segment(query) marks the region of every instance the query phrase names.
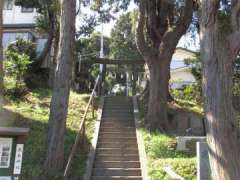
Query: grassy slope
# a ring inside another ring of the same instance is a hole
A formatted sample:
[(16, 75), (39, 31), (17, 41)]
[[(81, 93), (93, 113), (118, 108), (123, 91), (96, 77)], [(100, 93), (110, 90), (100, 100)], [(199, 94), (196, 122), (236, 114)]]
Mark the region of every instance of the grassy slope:
[[(151, 133), (144, 129), (142, 129), (142, 135), (144, 139), (146, 152), (148, 160), (148, 173), (151, 180), (168, 180), (169, 178), (163, 170), (163, 166), (169, 166), (177, 173), (182, 176), (187, 180), (196, 180), (196, 158), (190, 155), (175, 151), (171, 146), (176, 143), (176, 139), (174, 136), (160, 133), (160, 132)], [(197, 106), (193, 106), (188, 103), (183, 102), (179, 106), (173, 105), (169, 106), (169, 110), (174, 112), (174, 108), (179, 108), (183, 110), (196, 112), (201, 114), (201, 108)], [(143, 119), (145, 112), (146, 114), (144, 107), (142, 103), (140, 103), (140, 115)]]
[[(11, 99), (9, 104), (4, 107), (4, 111), (11, 115), (9, 119), (12, 121), (12, 117), (16, 117), (15, 118), (13, 126), (24, 127), (29, 127), (31, 130), (30, 136), (28, 138), (25, 148), (25, 152), (23, 164), (23, 175), (22, 180), (36, 179), (37, 180), (41, 172), (42, 166), (44, 159), (46, 147), (46, 143), (47, 125), (48, 121), (49, 111), (51, 92), (45, 89), (36, 89), (24, 97), (24, 100), (19, 101), (15, 99)], [(79, 95), (75, 93), (71, 93), (70, 97), (69, 110), (67, 122), (67, 130), (65, 138), (65, 158), (67, 158), (69, 154), (71, 147), (74, 142), (77, 131), (80, 121), (80, 119), (84, 112), (89, 96), (88, 94), (83, 95)], [(84, 169), (84, 165), (86, 154), (86, 150), (79, 148), (76, 159), (73, 166), (74, 171), (71, 172), (71, 180), (80, 179), (79, 177), (83, 174)], [(94, 120), (90, 112), (88, 116), (87, 127), (87, 137), (85, 137), (85, 140), (88, 144), (90, 141), (92, 132), (94, 124)]]
[(196, 179), (196, 158), (190, 155), (183, 153), (178, 152), (174, 150), (171, 145), (175, 144), (175, 137), (157, 132), (153, 133), (150, 133), (145, 130), (142, 130), (142, 134), (145, 142), (145, 146), (148, 160), (148, 167), (149, 175), (151, 180), (165, 180), (170, 179), (162, 169), (164, 166), (168, 166), (172, 167), (175, 172), (184, 177), (188, 180)]

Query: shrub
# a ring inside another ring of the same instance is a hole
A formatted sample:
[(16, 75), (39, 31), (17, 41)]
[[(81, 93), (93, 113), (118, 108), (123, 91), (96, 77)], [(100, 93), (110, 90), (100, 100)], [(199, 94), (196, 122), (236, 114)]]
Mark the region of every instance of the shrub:
[(176, 89), (170, 90), (173, 92), (171, 92), (173, 96), (176, 100), (183, 100), (192, 102), (196, 104), (200, 105), (202, 104), (202, 100), (201, 89), (198, 85), (199, 84), (194, 84), (187, 86), (182, 89)]
[(26, 74), (28, 69), (28, 66), (30, 63), (29, 55), (28, 57), (26, 54), (20, 54), (16, 52), (10, 51), (8, 50), (6, 54), (7, 59), (4, 63), (6, 76), (9, 78), (7, 79), (11, 79), (11, 86), (10, 86), (6, 88), (8, 92), (10, 92), (11, 95), (12, 93), (17, 96), (22, 94), (24, 92), (25, 88), (24, 78)]
[(36, 56), (36, 50), (35, 46), (31, 41), (27, 41), (22, 39), (17, 39), (17, 41), (9, 45), (9, 46), (6, 52), (6, 59), (4, 62), (5, 70), (6, 78), (5, 76), (6, 82), (5, 87), (6, 85), (7, 94), (18, 96), (21, 96), (24, 91), (25, 93), (26, 87), (25, 82), (24, 82), (26, 77), (29, 72), (29, 66), (31, 62), (35, 60)]
[(28, 56), (31, 61), (34, 61), (36, 58), (36, 48), (34, 44), (30, 41), (21, 39), (17, 39), (17, 41), (16, 41), (8, 46), (8, 47), (7, 51), (14, 52), (20, 54), (24, 54)]

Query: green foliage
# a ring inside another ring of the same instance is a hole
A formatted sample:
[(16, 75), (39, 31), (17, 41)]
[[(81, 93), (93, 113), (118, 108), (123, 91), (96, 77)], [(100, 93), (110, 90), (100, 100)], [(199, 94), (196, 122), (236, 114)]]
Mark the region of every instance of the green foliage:
[(28, 69), (28, 66), (30, 63), (29, 55), (28, 57), (26, 54), (19, 54), (15, 52), (11, 51), (8, 50), (6, 54), (7, 55), (7, 59), (8, 60), (4, 61), (4, 67), (6, 74), (6, 75), (11, 77), (13, 82), (15, 82), (13, 86), (6, 86), (11, 88), (10, 91), (13, 91), (14, 94), (19, 93), (17, 92), (21, 93), (21, 92), (25, 87), (24, 81), (23, 81)]
[(200, 53), (196, 53), (196, 56), (193, 58), (189, 59), (185, 59), (184, 62), (191, 70), (191, 72), (196, 80), (196, 83), (186, 87), (180, 90), (172, 90), (172, 93), (175, 99), (176, 98), (178, 100), (189, 101), (200, 106), (202, 106), (202, 65), (200, 59)]
[(171, 92), (173, 96), (176, 100), (181, 100), (190, 101), (199, 105), (202, 105), (202, 100), (201, 91), (199, 87), (201, 87), (201, 84), (200, 86), (197, 84), (192, 84), (187, 86), (182, 89), (172, 89)]
[(84, 37), (90, 36), (93, 32), (96, 25), (98, 24), (95, 16), (90, 16), (86, 14), (81, 14), (80, 20), (81, 24), (78, 33), (77, 31), (78, 36), (86, 36)]
[(11, 76), (16, 76), (17, 81), (18, 80), (22, 80), (27, 71), (27, 67), (30, 63), (29, 57), (25, 54), (19, 54), (15, 52), (9, 51), (7, 51), (7, 61), (6, 59), (5, 64), (6, 74), (7, 74)]
[(150, 179), (155, 180), (161, 179), (165, 180), (169, 180), (169, 178), (163, 170), (164, 165), (165, 166), (169, 166), (177, 173), (185, 178), (185, 179), (190, 180), (196, 179), (196, 162), (195, 158), (190, 155), (185, 153), (177, 152), (174, 147), (176, 143), (175, 137), (164, 134), (162, 134), (159, 132), (150, 133), (144, 130), (141, 130), (144, 139), (146, 152), (147, 153), (148, 163), (148, 167)]
[(30, 59), (32, 61), (34, 61), (36, 58), (36, 48), (34, 44), (30, 41), (21, 39), (17, 39), (17, 41), (16, 41), (8, 46), (8, 47), (7, 51), (9, 52), (13, 52), (19, 54), (23, 54), (27, 55)]
[(197, 174), (196, 167), (196, 163), (194, 158), (180, 158), (176, 159), (169, 159), (159, 160), (153, 163), (149, 166), (149, 175), (151, 180), (170, 180), (170, 178), (163, 169), (164, 166), (170, 166), (175, 172), (183, 177), (187, 180), (195, 180), (197, 179), (196, 174)]
[(196, 53), (196, 56), (193, 58), (189, 59), (185, 59), (184, 62), (185, 64), (191, 68), (191, 71), (198, 83), (199, 84), (201, 83), (202, 77), (202, 67), (200, 59), (200, 53)]
[(127, 10), (128, 7), (131, 1), (132, 0), (125, 0), (121, 1), (117, 0), (103, 0), (105, 1), (98, 0), (94, 0), (92, 1), (91, 2), (91, 9), (97, 12), (99, 16), (99, 20), (102, 22), (108, 22), (113, 19), (114, 19), (114, 13), (116, 13), (122, 10)]
[(5, 77), (6, 80), (5, 83), (6, 94), (11, 95), (17, 96), (21, 96), (25, 93), (26, 89), (26, 86), (24, 81), (28, 74), (30, 65), (32, 61), (34, 61), (36, 57), (36, 53), (34, 44), (30, 41), (26, 41), (22, 39), (18, 39), (17, 41), (11, 44), (8, 48), (6, 52), (6, 59), (4, 62), (4, 68), (6, 76)]
[(111, 50), (110, 55), (113, 59), (121, 59), (125, 60), (134, 59), (134, 60), (138, 59), (142, 59), (142, 57), (139, 52), (135, 41), (135, 33), (134, 28), (135, 30), (134, 19), (135, 11), (131, 12), (129, 12), (120, 16), (115, 25), (111, 33), (111, 37), (110, 50)]
[[(96, 56), (96, 54), (100, 51), (101, 41), (100, 43), (101, 35), (102, 34), (94, 32), (87, 38), (83, 38), (79, 39), (76, 43), (76, 48), (78, 53), (79, 51), (81, 55), (85, 55), (86, 54), (90, 56), (83, 56), (82, 58), (84, 59), (85, 57), (87, 58)], [(110, 42), (110, 38), (104, 36), (104, 54), (107, 58), (109, 55), (110, 51), (109, 46)], [(93, 52), (93, 56), (92, 54)]]
[[(100, 33), (95, 33), (97, 32), (93, 33), (88, 37), (79, 39), (76, 43), (76, 47), (78, 54), (79, 52), (79, 57), (77, 57), (82, 59), (83, 61), (81, 65), (81, 71), (78, 75), (77, 73), (78, 77), (79, 75), (78, 79), (81, 84), (82, 87), (89, 87), (89, 82), (95, 83), (94, 82), (94, 81), (99, 74), (99, 64), (90, 64), (86, 61), (90, 61), (94, 59), (93, 58), (99, 55), (100, 45), (100, 40), (101, 38)], [(109, 48), (110, 39), (108, 37), (104, 37), (104, 53), (107, 58), (108, 58), (110, 49)], [(87, 89), (83, 88), (81, 89), (85, 90)]]

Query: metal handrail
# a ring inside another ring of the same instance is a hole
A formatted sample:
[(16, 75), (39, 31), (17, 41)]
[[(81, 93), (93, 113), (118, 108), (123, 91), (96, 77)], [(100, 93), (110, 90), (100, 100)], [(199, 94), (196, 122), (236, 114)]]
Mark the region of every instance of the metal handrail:
[(89, 100), (84, 113), (83, 117), (82, 117), (78, 132), (77, 136), (76, 136), (74, 145), (73, 146), (70, 154), (68, 158), (67, 164), (64, 171), (64, 180), (67, 180), (67, 176), (73, 159), (75, 153), (79, 142), (80, 140), (82, 130), (85, 136), (85, 123), (87, 114), (90, 106), (92, 102), (97, 88), (101, 78), (99, 77), (101, 77), (99, 74), (97, 78), (93, 89)]

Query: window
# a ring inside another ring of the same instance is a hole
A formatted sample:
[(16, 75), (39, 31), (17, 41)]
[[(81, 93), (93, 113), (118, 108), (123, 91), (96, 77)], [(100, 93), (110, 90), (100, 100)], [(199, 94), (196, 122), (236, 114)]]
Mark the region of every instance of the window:
[(4, 0), (4, 10), (12, 10), (13, 8), (14, 3), (13, 0)]
[(11, 177), (9, 176), (0, 176), (0, 180), (11, 180)]
[(10, 138), (0, 138), (0, 168), (9, 168), (10, 166), (10, 162), (12, 147), (12, 139)]
[(32, 41), (33, 37), (31, 33), (27, 32), (20, 32), (22, 33), (18, 32), (20, 33), (16, 32), (4, 32), (3, 35), (3, 48), (6, 49), (10, 44), (14, 42), (18, 39), (28, 40)]
[(32, 13), (33, 12), (33, 8), (30, 8), (22, 7), (22, 10), (20, 10), (24, 13)]

